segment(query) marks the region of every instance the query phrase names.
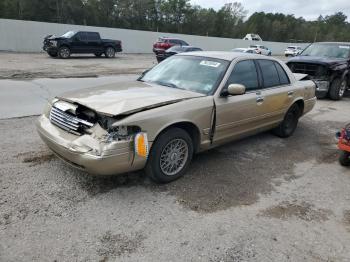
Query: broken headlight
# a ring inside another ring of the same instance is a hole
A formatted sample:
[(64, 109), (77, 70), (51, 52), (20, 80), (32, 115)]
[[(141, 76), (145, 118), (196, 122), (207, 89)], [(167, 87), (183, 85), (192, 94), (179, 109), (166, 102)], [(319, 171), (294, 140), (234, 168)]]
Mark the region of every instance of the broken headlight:
[(135, 126), (119, 126), (115, 127), (111, 127), (108, 129), (108, 133), (106, 138), (106, 142), (109, 143), (113, 141), (128, 140), (133, 136), (141, 131), (141, 130), (139, 127)]

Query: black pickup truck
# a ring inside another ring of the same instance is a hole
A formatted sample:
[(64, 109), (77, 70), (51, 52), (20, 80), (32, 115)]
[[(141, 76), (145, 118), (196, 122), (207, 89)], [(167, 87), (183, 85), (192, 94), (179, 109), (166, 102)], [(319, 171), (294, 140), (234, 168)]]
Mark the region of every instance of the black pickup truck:
[(57, 57), (65, 59), (70, 57), (71, 54), (82, 54), (91, 53), (98, 57), (100, 57), (103, 53), (108, 58), (114, 58), (116, 52), (121, 52), (122, 48), (121, 41), (117, 40), (101, 39), (99, 32), (70, 31), (61, 36), (59, 37), (52, 35), (45, 37), (43, 45), (43, 49), (52, 57)]
[(350, 87), (350, 43), (338, 42), (321, 42), (317, 43), (313, 43), (308, 47), (299, 55), (289, 60), (287, 64), (293, 73), (298, 73), (307, 74), (309, 79), (313, 80), (316, 84), (317, 87), (316, 94), (318, 98), (323, 98), (328, 97), (333, 100), (338, 100), (342, 99), (345, 93)]

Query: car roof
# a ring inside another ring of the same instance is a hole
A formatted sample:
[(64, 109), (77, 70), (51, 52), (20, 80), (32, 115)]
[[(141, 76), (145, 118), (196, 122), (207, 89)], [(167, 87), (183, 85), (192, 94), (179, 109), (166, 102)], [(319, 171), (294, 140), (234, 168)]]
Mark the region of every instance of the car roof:
[(224, 60), (228, 61), (232, 61), (236, 59), (237, 58), (245, 57), (254, 59), (265, 59), (274, 60), (273, 58), (267, 57), (262, 57), (261, 55), (245, 53), (232, 52), (222, 51), (202, 51), (200, 52), (190, 52), (181, 54), (181, 55), (190, 56), (206, 57), (211, 58)]
[(90, 33), (97, 33), (99, 32), (91, 31), (74, 31), (72, 32), (77, 32)]
[(178, 40), (182, 40), (182, 39), (174, 37), (159, 37), (159, 39), (171, 39)]

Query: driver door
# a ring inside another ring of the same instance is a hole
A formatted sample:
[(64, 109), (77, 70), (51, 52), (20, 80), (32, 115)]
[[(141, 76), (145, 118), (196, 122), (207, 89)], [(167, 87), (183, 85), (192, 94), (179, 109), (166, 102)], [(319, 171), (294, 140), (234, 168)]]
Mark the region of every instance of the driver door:
[(246, 93), (242, 95), (218, 97), (215, 98), (216, 108), (216, 128), (214, 138), (214, 143), (219, 144), (234, 140), (247, 135), (250, 133), (254, 133), (262, 124), (262, 114), (260, 108), (264, 101), (261, 95), (259, 76), (255, 62), (252, 60), (243, 60), (236, 63), (225, 85), (224, 89), (228, 87), (231, 84), (243, 84), (246, 88)]

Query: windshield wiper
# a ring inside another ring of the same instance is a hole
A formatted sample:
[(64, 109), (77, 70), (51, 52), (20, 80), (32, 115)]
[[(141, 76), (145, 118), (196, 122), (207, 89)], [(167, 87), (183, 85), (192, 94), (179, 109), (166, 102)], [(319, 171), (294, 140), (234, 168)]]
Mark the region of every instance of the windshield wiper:
[(179, 87), (175, 84), (166, 82), (158, 81), (154, 81), (154, 83), (164, 86), (165, 86), (178, 89), (184, 89)]

